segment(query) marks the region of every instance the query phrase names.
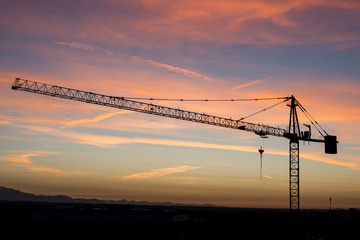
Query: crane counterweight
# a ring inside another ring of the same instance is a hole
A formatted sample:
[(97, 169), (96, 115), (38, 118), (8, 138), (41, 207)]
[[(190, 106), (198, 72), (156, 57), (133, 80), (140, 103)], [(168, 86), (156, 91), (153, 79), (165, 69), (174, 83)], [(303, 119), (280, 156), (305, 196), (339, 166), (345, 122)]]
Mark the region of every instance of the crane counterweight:
[(337, 142), (338, 144), (337, 138), (336, 136), (328, 135), (324, 137), (325, 139), (325, 153), (330, 154), (337, 154)]

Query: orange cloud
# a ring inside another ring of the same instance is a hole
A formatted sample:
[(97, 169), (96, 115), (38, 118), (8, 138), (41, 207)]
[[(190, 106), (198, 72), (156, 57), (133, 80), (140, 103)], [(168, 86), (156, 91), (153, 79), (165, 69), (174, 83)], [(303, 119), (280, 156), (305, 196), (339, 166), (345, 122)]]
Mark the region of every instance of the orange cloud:
[(22, 167), (32, 172), (38, 172), (54, 174), (69, 175), (77, 175), (86, 174), (90, 174), (90, 172), (78, 171), (65, 171), (60, 169), (47, 167), (34, 165), (24, 164), (15, 164), (15, 166)]
[(38, 156), (52, 155), (54, 154), (56, 155), (61, 153), (56, 152), (44, 151), (29, 151), (31, 152), (23, 153), (18, 153), (12, 154), (14, 153), (10, 152), (11, 154), (7, 156), (0, 158), (0, 161), (14, 162), (21, 163), (25, 163), (29, 164), (34, 163), (28, 158)]
[(196, 166), (180, 166), (176, 167), (168, 168), (154, 169), (147, 171), (149, 172), (144, 172), (132, 174), (128, 176), (124, 176), (121, 178), (126, 179), (142, 179), (147, 178), (158, 177), (172, 174), (201, 168), (202, 167)]
[(270, 179), (274, 179), (274, 177), (266, 175), (263, 175), (263, 177)]

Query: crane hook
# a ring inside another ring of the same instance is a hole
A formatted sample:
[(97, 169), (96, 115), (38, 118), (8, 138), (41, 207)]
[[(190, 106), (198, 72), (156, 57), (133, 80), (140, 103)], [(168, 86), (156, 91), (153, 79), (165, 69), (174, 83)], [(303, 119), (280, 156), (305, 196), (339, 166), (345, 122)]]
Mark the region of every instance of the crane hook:
[(260, 179), (262, 179), (262, 155), (264, 152), (264, 148), (263, 150), (262, 145), (259, 150), (258, 150), (260, 154)]

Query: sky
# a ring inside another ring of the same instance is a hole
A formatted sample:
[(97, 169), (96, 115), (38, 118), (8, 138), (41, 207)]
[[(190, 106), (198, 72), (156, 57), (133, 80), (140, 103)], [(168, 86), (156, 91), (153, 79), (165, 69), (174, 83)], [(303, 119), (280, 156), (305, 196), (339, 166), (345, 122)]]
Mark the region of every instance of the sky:
[[(200, 99), (265, 98), (294, 96), (329, 134), (338, 137), (338, 155), (324, 154), (324, 143), (300, 142), (300, 208), (329, 208), (330, 196), (333, 208), (360, 208), (360, 67), (360, 3), (356, 1), (317, 0), (313, 1), (270, 1), (148, 0), (58, 1), (36, 0), (1, 0), (0, 5), (0, 185), (36, 194), (53, 195), (61, 194), (73, 197), (121, 200), (155, 201), (191, 204), (210, 204), (236, 207), (289, 208), (289, 140), (278, 136), (262, 139), (253, 133), (156, 116), (11, 90), (15, 77), (113, 96), (155, 98)], [(273, 101), (219, 102), (151, 101), (156, 104), (233, 119), (245, 117), (279, 102)], [(284, 103), (248, 118), (248, 122), (265, 124), (286, 129), (289, 121), (289, 107)], [(301, 128), (310, 121), (298, 111)], [(264, 148), (262, 175), (260, 179), (260, 147)], [(312, 136), (317, 139), (321, 136), (313, 127)]]

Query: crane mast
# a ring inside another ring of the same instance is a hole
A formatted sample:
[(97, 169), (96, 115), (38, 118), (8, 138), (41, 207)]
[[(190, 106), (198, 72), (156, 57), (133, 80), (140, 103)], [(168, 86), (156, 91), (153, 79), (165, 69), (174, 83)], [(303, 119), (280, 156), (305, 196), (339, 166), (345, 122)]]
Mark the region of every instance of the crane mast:
[(301, 135), (299, 124), (296, 108), (296, 100), (293, 95), (291, 98), (290, 108), (289, 129), (289, 140), (290, 138), (289, 145), (289, 202), (290, 210), (295, 210), (299, 211), (300, 207), (300, 191), (299, 193), (300, 188), (299, 183), (300, 185), (299, 158), (299, 140), (297, 136)]
[[(323, 139), (312, 139), (310, 132), (301, 132), (296, 109), (298, 107), (306, 114), (308, 114), (302, 105), (296, 100), (294, 96), (281, 98), (283, 102), (290, 101), (290, 117), (288, 130), (277, 127), (273, 127), (266, 125), (247, 122), (241, 120), (237, 120), (184, 110), (143, 102), (131, 100), (124, 97), (109, 96), (70, 88), (63, 87), (16, 78), (12, 86), (12, 90), (18, 90), (45, 95), (93, 104), (139, 112), (149, 114), (172, 118), (199, 123), (252, 132), (262, 137), (267, 136), (273, 136), (286, 138), (290, 140), (289, 151), (289, 156), (290, 160), (289, 165), (289, 184), (290, 190), (289, 194), (290, 206), (290, 211), (299, 211), (300, 207), (299, 180), (299, 141), (320, 142), (325, 144), (325, 153), (333, 154), (337, 154), (337, 143), (336, 136), (332, 136), (327, 134), (314, 119), (310, 120), (322, 135)], [(318, 126), (324, 131), (319, 131)]]

